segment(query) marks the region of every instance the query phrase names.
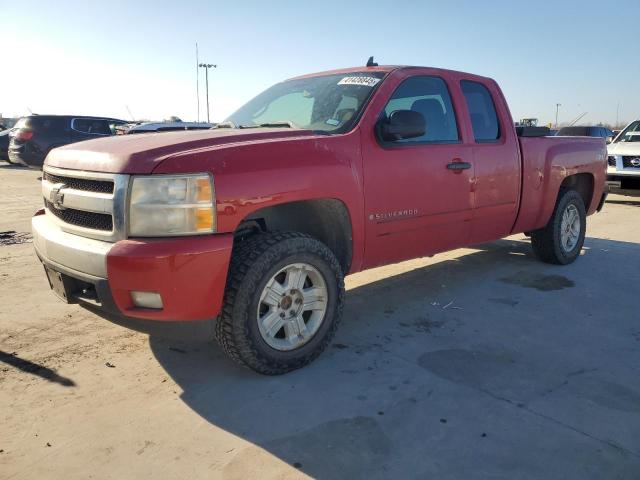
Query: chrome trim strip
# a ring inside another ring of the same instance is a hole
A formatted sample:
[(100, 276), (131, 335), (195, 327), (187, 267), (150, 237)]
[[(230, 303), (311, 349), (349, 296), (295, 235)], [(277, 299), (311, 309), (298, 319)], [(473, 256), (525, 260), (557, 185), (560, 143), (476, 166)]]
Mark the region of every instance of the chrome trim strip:
[[(59, 191), (64, 195), (64, 208), (70, 208), (78, 210), (87, 211), (98, 213), (112, 214), (113, 208), (113, 195), (109, 194), (94, 192), (83, 191), (70, 188), (65, 188)], [(60, 184), (54, 184), (46, 180), (42, 180), (42, 190), (44, 198), (51, 201), (51, 194), (53, 187)]]
[(32, 218), (32, 230), (34, 247), (41, 256), (52, 263), (61, 265), (70, 269), (101, 278), (107, 278), (106, 258), (109, 251), (112, 247), (113, 243), (93, 239), (65, 232), (51, 220), (52, 215), (40, 215)]

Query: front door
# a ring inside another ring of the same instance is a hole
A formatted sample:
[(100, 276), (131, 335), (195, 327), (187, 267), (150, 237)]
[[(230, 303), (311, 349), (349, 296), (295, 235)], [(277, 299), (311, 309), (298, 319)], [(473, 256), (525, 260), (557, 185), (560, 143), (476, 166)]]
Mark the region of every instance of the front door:
[(412, 110), (422, 114), (426, 122), (426, 132), (422, 137), (392, 141), (375, 140), (363, 142), (366, 229), (365, 268), (433, 254), (467, 244), (470, 236), (470, 222), (472, 215), (472, 184), (474, 176), (470, 147), (463, 145), (448, 87), (442, 77), (418, 75), (408, 77), (399, 84), (384, 109), (382, 118), (397, 110)]

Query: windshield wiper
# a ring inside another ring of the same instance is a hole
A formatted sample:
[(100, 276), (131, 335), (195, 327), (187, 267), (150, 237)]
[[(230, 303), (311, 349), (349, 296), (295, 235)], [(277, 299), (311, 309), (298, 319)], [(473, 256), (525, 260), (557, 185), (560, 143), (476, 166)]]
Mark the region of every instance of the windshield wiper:
[(299, 128), (293, 122), (287, 121), (276, 121), (272, 122), (268, 122), (252, 125), (240, 125), (237, 127), (243, 129), (246, 128)]
[[(272, 122), (266, 122), (258, 124), (241, 124), (233, 128), (241, 129), (268, 128), (285, 128), (300, 129), (305, 130), (305, 128), (299, 127), (294, 123), (290, 121), (276, 121)], [(333, 133), (323, 130), (311, 130), (314, 134), (325, 135), (329, 136)], [(232, 123), (230, 122), (224, 122), (227, 123)]]

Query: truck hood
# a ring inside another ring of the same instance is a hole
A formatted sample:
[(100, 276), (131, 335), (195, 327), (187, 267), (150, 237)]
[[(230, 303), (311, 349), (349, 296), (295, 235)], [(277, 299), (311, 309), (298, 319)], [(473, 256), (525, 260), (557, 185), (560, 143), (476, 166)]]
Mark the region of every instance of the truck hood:
[(223, 129), (136, 134), (108, 137), (71, 144), (52, 150), (46, 158), (45, 166), (109, 173), (148, 174), (164, 160), (176, 154), (198, 149), (214, 148), (225, 145), (255, 143), (278, 139), (295, 138), (314, 135), (310, 130), (293, 130), (289, 128), (254, 128), (250, 129)]
[(620, 155), (631, 156), (635, 155), (640, 156), (640, 142), (618, 142), (607, 145), (607, 151), (609, 155)]

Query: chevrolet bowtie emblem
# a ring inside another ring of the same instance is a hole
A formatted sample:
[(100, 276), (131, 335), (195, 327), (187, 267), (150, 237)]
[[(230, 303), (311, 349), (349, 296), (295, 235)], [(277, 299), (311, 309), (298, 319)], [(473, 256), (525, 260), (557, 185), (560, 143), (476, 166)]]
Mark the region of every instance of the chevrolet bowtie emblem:
[(62, 210), (66, 208), (63, 206), (64, 198), (64, 193), (61, 191), (68, 186), (64, 184), (57, 184), (53, 186), (50, 192), (49, 199), (50, 203), (57, 209)]

